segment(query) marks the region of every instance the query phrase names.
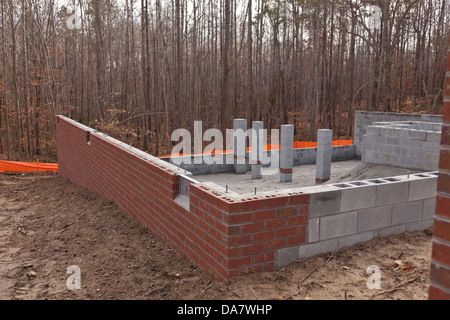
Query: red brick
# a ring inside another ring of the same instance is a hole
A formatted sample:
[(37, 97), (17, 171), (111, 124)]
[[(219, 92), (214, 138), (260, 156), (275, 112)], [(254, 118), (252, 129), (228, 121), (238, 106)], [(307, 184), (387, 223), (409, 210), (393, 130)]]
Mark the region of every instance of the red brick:
[(445, 101), (444, 104), (443, 117), (443, 121), (446, 122), (450, 122), (450, 101)]
[(450, 300), (450, 292), (447, 292), (440, 289), (432, 285), (430, 285), (429, 292), (429, 300), (442, 301), (446, 300)]
[(444, 90), (444, 97), (450, 97), (450, 77), (446, 77), (445, 79)]
[(293, 246), (302, 244), (306, 243), (306, 236), (304, 235), (301, 235), (297, 236), (291, 237), (287, 239), (288, 241), (288, 246)]
[(436, 210), (436, 215), (448, 218), (450, 218), (450, 196), (449, 194), (449, 198), (438, 195), (437, 197)]
[(264, 199), (253, 200), (252, 198), (252, 200), (248, 200), (242, 201), (241, 208), (243, 212), (250, 211), (254, 211), (262, 209), (264, 209), (265, 205), (265, 203)]
[(299, 213), (301, 214), (305, 214), (309, 213), (309, 205), (301, 205), (299, 208)]
[(308, 204), (309, 202), (309, 195), (307, 194), (302, 194), (300, 195), (292, 195), (289, 199), (289, 205), (304, 204)]
[(264, 249), (264, 243), (257, 243), (259, 244), (254, 244), (247, 246), (242, 247), (241, 250), (241, 255), (244, 256), (251, 255), (262, 252)]
[(442, 139), (441, 144), (443, 145), (450, 146), (450, 124), (446, 123), (443, 125), (442, 134)]
[(445, 221), (442, 221), (438, 219), (436, 219), (434, 229), (434, 236), (435, 238), (450, 242), (450, 223)]
[(442, 172), (440, 172), (438, 182), (438, 192), (445, 193), (450, 195), (450, 174)]
[(450, 150), (441, 150), (440, 159), (440, 163), (439, 165), (440, 169), (444, 169), (450, 171)]
[(252, 243), (252, 236), (250, 235), (244, 235), (242, 236), (232, 237), (228, 239), (228, 245), (231, 247), (236, 247), (249, 244)]
[(238, 214), (234, 214), (229, 216), (228, 221), (230, 225), (247, 223), (252, 222), (252, 213), (242, 213)]
[(241, 203), (230, 199), (231, 200), (220, 198), (218, 199), (217, 200), (217, 207), (227, 213), (236, 213), (241, 211)]
[(217, 197), (214, 195), (210, 193), (204, 193), (205, 196), (204, 199), (206, 202), (214, 206), (216, 206), (217, 202)]
[(254, 242), (263, 242), (275, 239), (276, 235), (275, 231), (273, 230), (269, 231), (267, 231), (259, 233), (254, 234), (253, 238)]
[(307, 223), (308, 221), (308, 215), (303, 215), (299, 216), (293, 217), (288, 218), (288, 224), (289, 226), (298, 225), (302, 225)]
[(215, 218), (219, 220), (222, 220), (223, 218), (223, 212), (217, 208), (215, 207), (210, 207), (209, 210), (211, 211), (209, 211), (211, 215)]
[(442, 266), (439, 266), (433, 263), (432, 262), (431, 269), (431, 281), (437, 284), (450, 290), (450, 271), (449, 269)]
[(283, 208), (278, 210), (277, 215), (279, 217), (288, 217), (296, 215), (298, 212), (297, 208), (293, 207), (288, 207), (290, 208)]
[(280, 219), (269, 220), (265, 222), (266, 226), (266, 230), (281, 228), (286, 226), (287, 222), (285, 218), (278, 218)]
[(306, 234), (306, 227), (308, 226), (304, 225), (299, 225), (301, 226), (297, 226), (297, 234)]
[(275, 262), (269, 262), (265, 263), (265, 269), (263, 269), (267, 272), (269, 272), (275, 270)]
[(269, 251), (271, 252), (266, 252), (258, 254), (257, 253), (254, 257), (254, 262), (257, 263), (267, 262), (270, 261), (275, 260), (275, 251)]
[(293, 236), (297, 234), (297, 227), (293, 226), (295, 227), (290, 227), (282, 229), (277, 230), (276, 233), (276, 237), (279, 238), (284, 238)]
[(250, 256), (246, 256), (248, 257), (241, 257), (241, 258), (226, 260), (225, 258), (225, 266), (229, 268), (230, 269), (236, 269), (240, 268), (244, 266), (247, 266), (252, 264), (252, 257)]
[(274, 209), (269, 209), (271, 210), (267, 210), (255, 212), (253, 214), (253, 219), (254, 221), (267, 220), (272, 219), (276, 217), (276, 210)]
[(287, 205), (287, 202), (288, 198), (286, 197), (269, 197), (265, 199), (266, 207), (266, 208), (281, 207), (283, 207)]
[(274, 250), (286, 247), (286, 239), (277, 239), (279, 240), (274, 240), (267, 242), (266, 243), (266, 249), (267, 251)]
[(241, 227), (239, 226), (231, 226), (228, 229), (228, 231), (227, 235), (232, 236), (236, 235), (240, 235), (241, 233)]
[(258, 222), (254, 223), (243, 225), (241, 227), (241, 234), (256, 233), (264, 230), (264, 222)]
[(445, 265), (450, 266), (450, 245), (441, 244), (441, 243), (434, 242), (433, 244), (432, 259), (440, 263)]

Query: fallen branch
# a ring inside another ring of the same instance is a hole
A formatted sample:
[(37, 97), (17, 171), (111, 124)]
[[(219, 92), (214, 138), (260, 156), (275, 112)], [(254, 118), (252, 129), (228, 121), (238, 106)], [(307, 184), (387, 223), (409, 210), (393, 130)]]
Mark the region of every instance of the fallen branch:
[[(314, 273), (316, 272), (321, 268), (322, 268), (327, 265), (332, 258), (333, 258), (334, 254), (333, 252), (323, 265), (317, 267), (303, 278), (299, 283), (298, 286), (300, 287), (303, 283), (307, 279)], [(286, 298), (285, 300), (288, 300), (299, 294), (301, 291), (301, 287), (298, 291), (291, 295)]]
[(249, 286), (250, 290), (252, 291), (255, 296), (258, 301), (259, 299), (257, 295), (251, 286)]
[(370, 298), (371, 300), (375, 298), (377, 296), (385, 294), (394, 292), (402, 287), (406, 285), (414, 282), (421, 277), (420, 273), (418, 276), (414, 278), (400, 284), (392, 288), (385, 291), (380, 292), (374, 295)]

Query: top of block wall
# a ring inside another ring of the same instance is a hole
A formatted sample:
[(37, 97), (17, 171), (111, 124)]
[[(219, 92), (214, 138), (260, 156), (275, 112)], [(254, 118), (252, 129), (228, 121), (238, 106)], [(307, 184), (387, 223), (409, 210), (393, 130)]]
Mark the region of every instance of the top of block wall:
[[(95, 130), (71, 119), (61, 115), (60, 114), (57, 118), (65, 121), (83, 130), (99, 137), (119, 147), (136, 156), (144, 160), (152, 163), (167, 170), (172, 171), (176, 173), (180, 169), (176, 166), (151, 155), (134, 147), (127, 144), (109, 136), (106, 134)], [(180, 171), (180, 174), (189, 175), (193, 175), (189, 172)]]

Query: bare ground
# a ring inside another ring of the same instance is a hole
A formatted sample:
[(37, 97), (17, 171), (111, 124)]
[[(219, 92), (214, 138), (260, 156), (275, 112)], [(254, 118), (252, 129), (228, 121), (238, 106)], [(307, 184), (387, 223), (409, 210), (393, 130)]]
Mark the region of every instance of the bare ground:
[[(277, 271), (258, 274), (250, 274), (234, 279), (227, 285), (216, 281), (208, 274), (198, 269), (183, 256), (122, 212), (116, 205), (93, 194), (53, 174), (0, 174), (0, 299), (53, 300), (73, 299), (86, 300), (248, 300), (279, 300), (283, 299), (316, 300), (426, 300), (428, 293), (432, 239), (430, 230), (424, 233), (406, 234), (376, 240), (331, 254), (303, 260)], [(82, 283), (81, 290), (71, 291), (66, 288), (67, 268), (73, 265), (80, 266)], [(371, 264), (381, 267), (381, 290), (369, 290), (366, 285), (370, 275), (365, 272)]]

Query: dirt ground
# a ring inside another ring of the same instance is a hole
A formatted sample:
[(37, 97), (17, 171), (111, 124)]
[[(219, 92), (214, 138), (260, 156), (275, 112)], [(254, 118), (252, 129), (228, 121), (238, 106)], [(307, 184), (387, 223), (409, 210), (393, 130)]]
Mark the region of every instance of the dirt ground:
[[(216, 281), (125, 214), (114, 204), (82, 189), (55, 175), (56, 174), (0, 174), (0, 299), (53, 300), (212, 300), (280, 300), (284, 299), (305, 300), (426, 300), (428, 293), (432, 238), (431, 229), (424, 233), (406, 234), (376, 240), (331, 254), (303, 260), (277, 271), (259, 274), (250, 274), (234, 279), (227, 285)], [(66, 284), (68, 277), (67, 268), (74, 265), (79, 266), (81, 273), (81, 290), (69, 291)], [(368, 290), (366, 283), (370, 276), (366, 271), (372, 264), (381, 268), (381, 290)]]

